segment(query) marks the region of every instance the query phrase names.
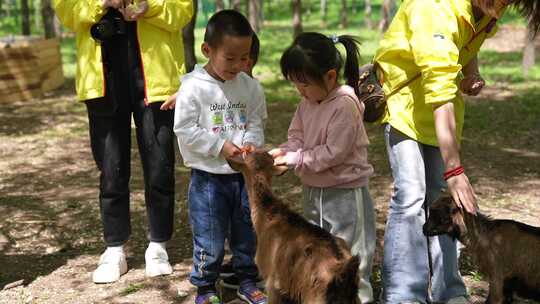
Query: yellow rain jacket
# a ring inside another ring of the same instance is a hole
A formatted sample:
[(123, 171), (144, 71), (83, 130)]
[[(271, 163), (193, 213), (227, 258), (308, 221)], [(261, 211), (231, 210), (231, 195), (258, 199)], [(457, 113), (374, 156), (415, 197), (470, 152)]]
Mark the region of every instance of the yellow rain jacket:
[(435, 130), (433, 106), (453, 102), (455, 106), (456, 123), (458, 140), (460, 140), (463, 127), (464, 113), (464, 102), (458, 89), (461, 78), (460, 70), (475, 56), (486, 37), (493, 35), (496, 30), (490, 17), (485, 16), (478, 23), (474, 19), (470, 0), (404, 0), (389, 28), (380, 42), (374, 61), (379, 64), (382, 75), (384, 92), (388, 94), (401, 85), (420, 74), (418, 78), (389, 98), (387, 111), (381, 120), (409, 137), (427, 145), (438, 146)]
[[(168, 97), (176, 92), (180, 83), (180, 76), (185, 73), (184, 62), (184, 53), (182, 37), (182, 29), (190, 20), (193, 14), (193, 4), (191, 0), (147, 0), (149, 8), (145, 15), (137, 21), (137, 37), (139, 42), (145, 86), (146, 102), (164, 101)], [(90, 35), (90, 26), (99, 21), (106, 11), (101, 7), (102, 0), (54, 0), (53, 4), (57, 15), (65, 26), (76, 32), (77, 62), (76, 87), (78, 97), (80, 101), (102, 97), (105, 93), (104, 76), (100, 45)]]

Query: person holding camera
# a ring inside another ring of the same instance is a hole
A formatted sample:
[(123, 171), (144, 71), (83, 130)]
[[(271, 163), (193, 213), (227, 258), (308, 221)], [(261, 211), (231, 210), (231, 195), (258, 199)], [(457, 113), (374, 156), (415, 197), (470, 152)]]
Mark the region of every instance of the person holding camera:
[(99, 199), (104, 237), (107, 248), (101, 256), (98, 267), (93, 273), (93, 282), (98, 283), (109, 283), (117, 281), (128, 270), (123, 246), (128, 241), (131, 231), (129, 206), (130, 202), (129, 180), (130, 176), (131, 126), (132, 116), (136, 126), (136, 136), (144, 174), (145, 198), (149, 227), (148, 237), (150, 242), (145, 254), (147, 276), (167, 275), (173, 272), (164, 246), (173, 233), (174, 197), (174, 156), (173, 135), (174, 105), (164, 101), (176, 92), (181, 75), (185, 73), (183, 52), (182, 29), (190, 20), (193, 14), (193, 4), (191, 0), (142, 0), (136, 3), (127, 3), (121, 0), (54, 0), (54, 8), (58, 17), (65, 26), (76, 32), (77, 58), (76, 91), (78, 99), (86, 104), (89, 122), (91, 150), (100, 173)]

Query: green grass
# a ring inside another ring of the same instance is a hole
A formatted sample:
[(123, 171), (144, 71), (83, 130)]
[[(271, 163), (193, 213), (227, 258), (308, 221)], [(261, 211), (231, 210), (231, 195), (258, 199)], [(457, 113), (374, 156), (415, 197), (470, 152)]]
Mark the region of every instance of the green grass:
[(130, 284), (130, 285), (123, 290), (122, 289), (121, 295), (124, 296), (135, 293), (142, 289), (144, 287), (143, 284)]

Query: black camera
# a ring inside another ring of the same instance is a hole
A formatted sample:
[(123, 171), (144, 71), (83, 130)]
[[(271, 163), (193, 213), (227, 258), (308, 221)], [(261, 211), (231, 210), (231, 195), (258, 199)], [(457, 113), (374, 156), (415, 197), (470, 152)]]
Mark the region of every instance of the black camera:
[(114, 9), (109, 9), (105, 15), (96, 23), (91, 26), (90, 31), (92, 38), (100, 42), (108, 41), (118, 36), (122, 36), (126, 34), (126, 22), (123, 18), (122, 14), (118, 10)]

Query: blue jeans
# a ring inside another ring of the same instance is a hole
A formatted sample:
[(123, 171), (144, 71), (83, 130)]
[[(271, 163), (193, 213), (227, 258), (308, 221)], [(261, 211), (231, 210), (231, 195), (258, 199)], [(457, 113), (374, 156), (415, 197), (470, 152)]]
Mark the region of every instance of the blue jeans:
[(190, 282), (197, 287), (215, 285), (224, 256), (224, 243), (230, 228), (230, 245), (233, 256), (232, 261), (234, 269), (240, 280), (256, 278), (258, 274), (254, 259), (256, 248), (256, 238), (250, 215), (249, 203), (245, 186), (244, 180), (241, 174), (214, 174), (199, 170), (192, 169), (188, 195), (189, 215), (193, 236), (193, 267), (190, 277)]
[(383, 280), (383, 291), (382, 298), (385, 303), (397, 303), (415, 301), (425, 303), (429, 300), (436, 302), (445, 302), (452, 298), (466, 295), (466, 290), (458, 268), (458, 252), (456, 242), (446, 235), (430, 238), (430, 249), (432, 261), (433, 273), (431, 291), (431, 299), (428, 299), (429, 264), (428, 259), (427, 240), (422, 231), (422, 226), (425, 222), (424, 202), (430, 203), (438, 197), (442, 189), (446, 187), (443, 177), (444, 165), (439, 148), (420, 143), (404, 135), (387, 124), (384, 131), (387, 151), (394, 181), (394, 186), (389, 208), (385, 234), (383, 266), (382, 272)]

